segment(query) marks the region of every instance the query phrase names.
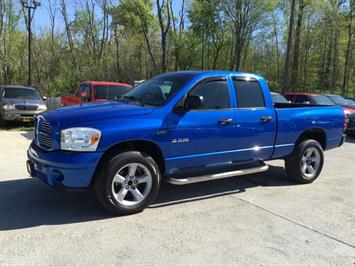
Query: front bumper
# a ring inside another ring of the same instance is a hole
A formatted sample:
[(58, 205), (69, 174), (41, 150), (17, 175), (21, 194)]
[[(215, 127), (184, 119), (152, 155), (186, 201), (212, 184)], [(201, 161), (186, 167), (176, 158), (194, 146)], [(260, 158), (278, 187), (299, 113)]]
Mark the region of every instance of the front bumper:
[(32, 143), (27, 152), (28, 159), (27, 164), (27, 168), (30, 175), (34, 177), (37, 177), (48, 185), (53, 187), (73, 189), (80, 189), (89, 187), (89, 186), (94, 175), (97, 164), (103, 153), (94, 153), (55, 151), (48, 152), (38, 148), (32, 141)]
[(2, 111), (1, 114), (2, 119), (8, 121), (33, 121), (37, 115), (38, 115), (45, 111), (43, 110), (30, 111), (22, 110), (12, 110), (8, 111)]
[(351, 118), (349, 121), (348, 126), (346, 130), (347, 133), (355, 133), (355, 118)]

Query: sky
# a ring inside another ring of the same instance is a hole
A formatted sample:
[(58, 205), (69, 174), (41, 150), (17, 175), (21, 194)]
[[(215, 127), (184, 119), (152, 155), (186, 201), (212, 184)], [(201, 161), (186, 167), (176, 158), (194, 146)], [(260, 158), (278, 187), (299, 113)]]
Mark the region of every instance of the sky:
[[(36, 10), (34, 15), (33, 26), (35, 32), (40, 32), (47, 28), (48, 30), (50, 27), (50, 18), (48, 10), (49, 0), (42, 0), (40, 5)], [(57, 12), (56, 29), (60, 31), (64, 29), (64, 24), (62, 18), (60, 7), (60, 0), (50, 0), (50, 2), (57, 2)], [(78, 0), (66, 0), (67, 6), (67, 11), (69, 16), (73, 16), (75, 7), (80, 7), (82, 1)], [(179, 10), (182, 2), (181, 0), (173, 0), (173, 8), (175, 15), (178, 15)], [(113, 0), (110, 2), (117, 4), (120, 0)], [(96, 11), (99, 12), (99, 7)]]

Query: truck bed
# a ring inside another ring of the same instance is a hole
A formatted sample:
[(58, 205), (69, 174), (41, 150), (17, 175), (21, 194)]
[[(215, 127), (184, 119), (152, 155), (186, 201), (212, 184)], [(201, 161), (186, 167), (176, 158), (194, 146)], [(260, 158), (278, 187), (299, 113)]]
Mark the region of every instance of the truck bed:
[(325, 132), (324, 137), (323, 149), (326, 150), (337, 147), (341, 144), (344, 127), (344, 116), (343, 109), (338, 106), (317, 105), (311, 104), (280, 103), (274, 104), (277, 121), (277, 127), (274, 152), (272, 158), (273, 159), (283, 158), (291, 153), (298, 138), (304, 133), (311, 134), (313, 133), (306, 131), (311, 128), (314, 132), (319, 131)]

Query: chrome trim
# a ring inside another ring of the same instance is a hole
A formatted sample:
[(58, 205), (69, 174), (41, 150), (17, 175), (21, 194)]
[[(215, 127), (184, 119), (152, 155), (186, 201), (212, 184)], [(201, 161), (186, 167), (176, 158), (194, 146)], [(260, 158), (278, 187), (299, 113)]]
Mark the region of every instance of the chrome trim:
[(269, 167), (268, 165), (262, 165), (262, 166), (245, 169), (215, 174), (209, 175), (205, 175), (180, 179), (176, 178), (167, 178), (166, 181), (171, 184), (178, 185), (182, 185), (195, 183), (213, 180), (220, 179), (237, 176), (245, 175), (267, 171)]

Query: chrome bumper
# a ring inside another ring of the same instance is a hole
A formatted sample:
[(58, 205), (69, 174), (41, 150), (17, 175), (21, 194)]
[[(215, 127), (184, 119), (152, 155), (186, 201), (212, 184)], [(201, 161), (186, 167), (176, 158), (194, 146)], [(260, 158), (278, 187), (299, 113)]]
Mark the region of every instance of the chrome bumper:
[(34, 120), (36, 116), (45, 111), (41, 110), (30, 111), (22, 110), (12, 110), (10, 111), (5, 111), (1, 112), (1, 116), (3, 120), (10, 121), (23, 121)]

